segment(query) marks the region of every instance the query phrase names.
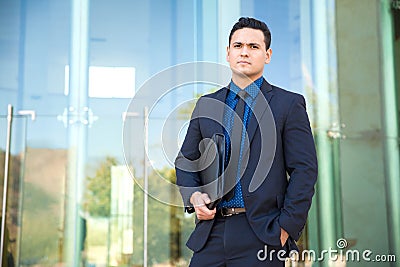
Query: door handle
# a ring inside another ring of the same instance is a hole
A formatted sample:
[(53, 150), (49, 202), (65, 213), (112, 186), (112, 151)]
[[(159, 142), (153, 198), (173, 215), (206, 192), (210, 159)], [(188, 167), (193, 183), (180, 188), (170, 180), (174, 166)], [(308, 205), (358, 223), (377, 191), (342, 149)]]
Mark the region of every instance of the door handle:
[(18, 115), (25, 116), (30, 116), (32, 121), (35, 121), (36, 119), (36, 112), (33, 110), (20, 110), (16, 113), (18, 113)]

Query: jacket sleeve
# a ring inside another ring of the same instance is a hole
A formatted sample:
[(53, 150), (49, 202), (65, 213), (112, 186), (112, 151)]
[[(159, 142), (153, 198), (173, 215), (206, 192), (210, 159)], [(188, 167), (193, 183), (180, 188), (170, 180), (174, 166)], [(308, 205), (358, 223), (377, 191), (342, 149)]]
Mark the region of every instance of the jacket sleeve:
[(175, 165), (176, 175), (177, 179), (176, 182), (179, 187), (183, 200), (184, 206), (186, 211), (190, 213), (194, 212), (193, 206), (189, 201), (191, 196), (194, 192), (199, 190), (198, 188), (201, 184), (196, 162), (200, 157), (199, 145), (202, 138), (199, 121), (200, 119), (198, 115), (200, 106), (201, 98), (200, 98), (196, 105), (191, 117), (188, 129), (183, 143), (178, 155), (175, 160)]
[(298, 240), (304, 227), (311, 204), (318, 172), (317, 161), (315, 146), (306, 109), (305, 99), (300, 95), (296, 95), (291, 104), (284, 126), (283, 137), (283, 145), (286, 171), (290, 175), (288, 186), (286, 190), (284, 204), (279, 219), (279, 223), (282, 228), (287, 231), (292, 238)]

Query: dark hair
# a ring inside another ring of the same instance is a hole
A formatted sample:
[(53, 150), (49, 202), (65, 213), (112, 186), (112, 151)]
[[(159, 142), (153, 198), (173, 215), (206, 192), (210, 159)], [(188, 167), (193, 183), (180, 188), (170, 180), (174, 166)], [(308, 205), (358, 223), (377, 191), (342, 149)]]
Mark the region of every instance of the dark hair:
[(231, 39), (234, 32), (240, 29), (246, 28), (250, 28), (260, 30), (263, 32), (264, 36), (264, 40), (266, 47), (266, 49), (269, 49), (271, 42), (271, 34), (269, 29), (267, 25), (263, 22), (253, 18), (245, 17), (241, 17), (235, 24), (232, 29), (229, 36), (229, 44), (230, 46)]

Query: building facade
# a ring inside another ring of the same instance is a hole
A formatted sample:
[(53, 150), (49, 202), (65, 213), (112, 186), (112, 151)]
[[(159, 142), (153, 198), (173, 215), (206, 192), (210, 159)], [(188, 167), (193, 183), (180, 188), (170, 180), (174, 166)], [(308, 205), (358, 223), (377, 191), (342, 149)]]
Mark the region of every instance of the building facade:
[[(331, 249), (336, 257), (359, 253), (360, 258), (348, 258), (338, 266), (400, 266), (400, 163), (399, 159), (400, 71), (400, 1), (393, 0), (165, 0), (138, 1), (134, 0), (0, 0), (0, 175), (2, 203), (2, 248), (3, 266), (59, 266), (187, 266), (191, 253), (184, 245), (194, 225), (194, 217), (183, 213), (179, 196), (172, 186), (164, 186), (174, 182), (173, 161), (185, 132), (194, 100), (200, 95), (216, 89), (218, 85), (200, 79), (195, 72), (192, 84), (180, 83), (183, 74), (171, 68), (190, 62), (210, 62), (226, 69), (225, 53), (231, 26), (242, 16), (254, 17), (267, 22), (272, 34), (272, 60), (265, 70), (264, 77), (271, 83), (304, 95), (316, 143), (320, 168), (316, 192), (306, 228), (299, 242), (301, 251), (316, 252), (315, 260), (301, 259), (300, 266), (328, 266), (330, 258), (321, 251)], [(160, 78), (166, 79), (166, 88), (149, 87), (150, 82)], [(370, 260), (363, 258), (364, 251), (371, 251)]]

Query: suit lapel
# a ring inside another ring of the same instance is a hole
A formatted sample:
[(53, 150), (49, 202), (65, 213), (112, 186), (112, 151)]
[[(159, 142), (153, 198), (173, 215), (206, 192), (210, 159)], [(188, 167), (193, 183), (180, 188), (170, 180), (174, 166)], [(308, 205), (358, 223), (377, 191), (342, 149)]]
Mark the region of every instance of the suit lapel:
[(212, 123), (207, 126), (211, 127), (210, 132), (223, 134), (223, 121), (225, 102), (226, 96), (228, 91), (229, 90), (225, 87), (215, 92), (215, 94), (211, 99), (210, 105), (204, 105), (205, 111), (204, 109), (204, 114), (208, 114), (207, 117), (212, 119), (215, 123)]

